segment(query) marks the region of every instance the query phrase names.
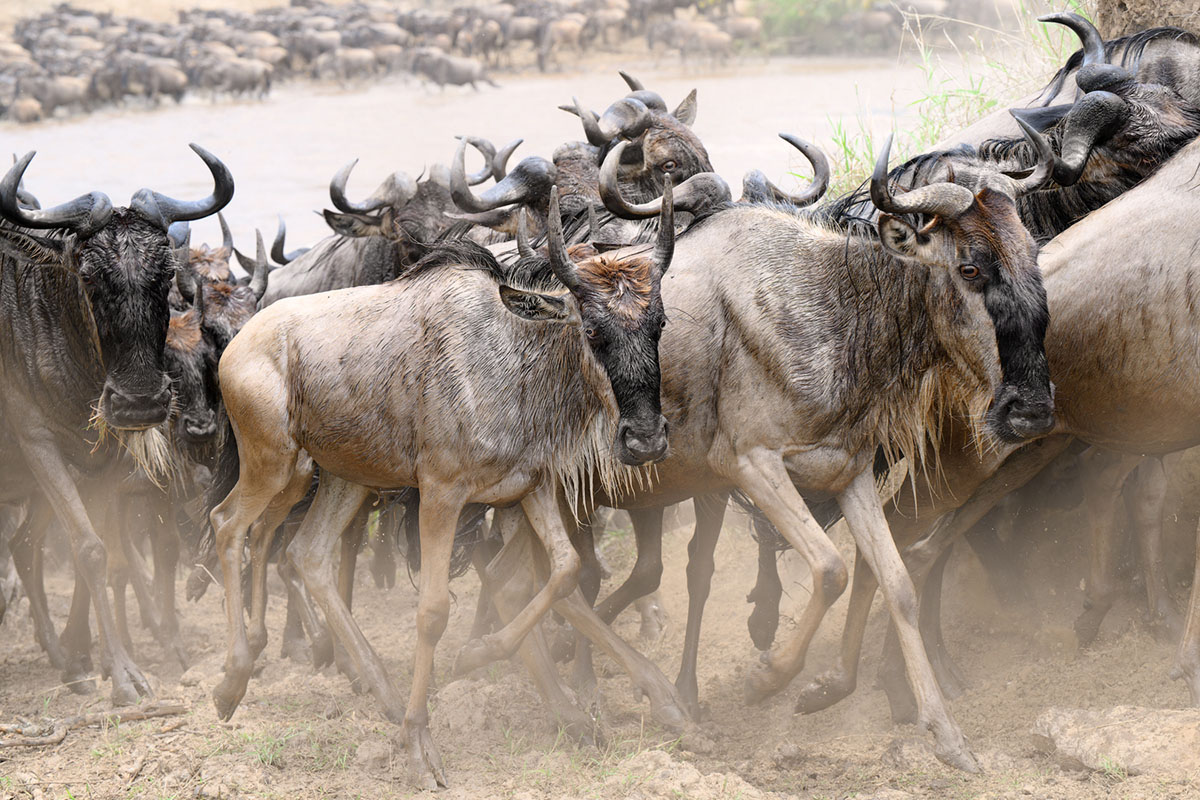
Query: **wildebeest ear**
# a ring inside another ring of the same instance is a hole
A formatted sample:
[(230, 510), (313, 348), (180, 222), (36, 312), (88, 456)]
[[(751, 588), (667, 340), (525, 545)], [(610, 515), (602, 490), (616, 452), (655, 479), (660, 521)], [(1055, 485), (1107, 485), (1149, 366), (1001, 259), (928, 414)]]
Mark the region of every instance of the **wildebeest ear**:
[(886, 249), (902, 257), (923, 260), (924, 251), (930, 244), (929, 236), (917, 230), (903, 219), (882, 212), (879, 217), (878, 228), (881, 241)]
[(361, 237), (382, 235), (381, 219), (373, 216), (362, 214), (350, 214), (324, 210), (323, 215), (330, 228), (337, 234), (349, 237)]
[(571, 314), (565, 298), (524, 291), (501, 285), (499, 291), (502, 302), (514, 314), (524, 319), (533, 321), (564, 322), (571, 318)]
[(694, 124), (697, 114), (697, 90), (693, 89), (676, 108), (672, 114), (675, 118), (689, 127)]

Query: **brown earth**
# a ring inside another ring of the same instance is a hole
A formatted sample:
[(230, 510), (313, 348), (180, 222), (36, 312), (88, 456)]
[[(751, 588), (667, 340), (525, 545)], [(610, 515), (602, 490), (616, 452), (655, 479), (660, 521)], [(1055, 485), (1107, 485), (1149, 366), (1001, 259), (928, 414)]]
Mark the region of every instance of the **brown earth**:
[(1195, 31), (1200, 31), (1200, 8), (1194, 0), (1098, 0), (1098, 12), (1095, 18), (1098, 27), (1106, 37), (1120, 36), (1157, 26), (1176, 26)]
[[(1038, 749), (1030, 732), (1038, 716), (1051, 706), (1102, 709), (1119, 704), (1175, 709), (1187, 705), (1185, 688), (1166, 679), (1174, 648), (1151, 638), (1137, 622), (1136, 598), (1119, 602), (1094, 648), (1078, 653), (1070, 625), (1081, 603), (1079, 538), (1057, 525), (1038, 531), (1024, 562), (1033, 591), (1026, 607), (1000, 608), (971, 557), (956, 556), (946, 597), (949, 643), (972, 686), (953, 708), (985, 770), (974, 776), (953, 771), (933, 759), (929, 737), (910, 727), (892, 727), (884, 694), (871, 688), (884, 621), (878, 609), (869, 629), (867, 655), (859, 692), (833, 709), (810, 717), (792, 714), (796, 691), (805, 679), (831, 663), (845, 601), (839, 602), (815, 642), (807, 669), (790, 691), (756, 708), (742, 704), (742, 677), (756, 657), (745, 628), (745, 594), (753, 583), (754, 553), (743, 518), (732, 515), (717, 553), (717, 570), (702, 639), (700, 687), (706, 714), (699, 733), (680, 740), (656, 728), (625, 677), (601, 659), (601, 748), (580, 748), (558, 735), (520, 668), (505, 661), (456, 682), (447, 671), (469, 630), (477, 593), (474, 577), (457, 580), (452, 618), (438, 654), (432, 728), (452, 783), (444, 798), (776, 798), (1169, 798), (1200, 797), (1200, 784), (1148, 775), (1130, 777), (1119, 769), (1072, 772)], [(224, 619), (220, 592), (212, 589), (199, 603), (183, 607), (183, 622), (194, 665), (187, 675), (141, 631), (137, 632), (138, 657), (153, 677), (158, 696), (187, 704), (187, 716), (75, 731), (58, 747), (0, 750), (0, 797), (371, 797), (405, 797), (404, 753), (371, 697), (356, 695), (333, 667), (315, 675), (309, 666), (279, 659), (280, 587), (272, 576), (271, 634), (261, 667), (232, 723), (218, 723), (209, 695), (223, 660)], [(23, 604), (6, 619), (7, 650), (0, 660), (0, 719), (55, 718), (107, 707), (105, 683), (94, 697), (73, 696), (61, 686), (34, 643)], [(402, 688), (408, 682), (414, 637), (415, 592), (401, 575), (393, 591), (376, 590), (364, 566), (355, 589), (356, 616)], [(685, 555), (689, 532), (683, 512), (668, 527), (662, 599), (669, 621), (662, 640), (642, 647), (670, 676), (676, 670), (686, 614)], [(785, 613), (794, 615), (807, 597), (807, 570), (790, 554), (784, 557)], [(629, 532), (620, 530), (607, 540), (606, 554), (620, 575), (632, 558)], [(51, 612), (62, 621), (69, 604), (69, 582), (58, 575), (51, 582)], [(617, 630), (632, 641), (639, 631), (636, 616), (627, 612)], [(843, 530), (837, 538), (847, 559), (854, 552)]]

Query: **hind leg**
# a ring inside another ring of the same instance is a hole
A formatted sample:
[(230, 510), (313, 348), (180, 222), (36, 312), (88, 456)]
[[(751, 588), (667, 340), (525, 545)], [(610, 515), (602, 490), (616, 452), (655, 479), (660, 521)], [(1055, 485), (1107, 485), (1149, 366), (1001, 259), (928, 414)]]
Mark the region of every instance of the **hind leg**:
[(247, 444), (239, 437), (241, 460), (239, 480), (230, 493), (213, 511), (211, 515), (226, 594), (225, 607), (227, 615), (227, 654), (222, 681), (212, 691), (219, 718), (229, 720), (245, 693), (254, 661), (248, 640), (244, 616), (244, 601), (242, 587), (242, 553), (247, 532), (280, 493), (285, 491), (293, 482), (298, 454), (294, 446), (276, 449), (274, 454)]
[(251, 542), (251, 564), (252, 570), (251, 593), (251, 626), (248, 633), (248, 643), (255, 660), (266, 646), (268, 636), (265, 619), (267, 606), (267, 574), (270, 551), (278, 529), (293, 507), (302, 500), (311, 483), (313, 472), (313, 465), (310, 458), (298, 459), (296, 469), (286, 489), (271, 502), (260, 524), (254, 527)]

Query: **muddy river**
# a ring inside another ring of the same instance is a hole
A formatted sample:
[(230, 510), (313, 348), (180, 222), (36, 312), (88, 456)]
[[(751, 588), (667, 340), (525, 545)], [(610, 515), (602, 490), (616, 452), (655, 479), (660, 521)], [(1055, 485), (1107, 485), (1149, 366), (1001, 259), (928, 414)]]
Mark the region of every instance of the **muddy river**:
[[(451, 159), (457, 134), (477, 134), (501, 144), (519, 136), (526, 140), (512, 161), (533, 154), (549, 157), (558, 143), (583, 138), (577, 119), (556, 108), (576, 95), (585, 106), (601, 110), (626, 90), (614, 64), (549, 75), (498, 75), (499, 87), (435, 89), (401, 77), (354, 89), (304, 82), (279, 85), (267, 101), (217, 102), (191, 95), (178, 108), (169, 102), (158, 109), (116, 109), (24, 127), (0, 123), (0, 153), (39, 151), (27, 175), (27, 185), (47, 205), (96, 189), (107, 192), (119, 206), (144, 185), (181, 198), (199, 196), (211, 188), (206, 169), (185, 147), (194, 140), (226, 161), (237, 181), (236, 195), (226, 212), (239, 246), (252, 248), (254, 227), (262, 227), (269, 238), (278, 212), (288, 220), (289, 246), (308, 245), (330, 232), (314, 211), (329, 206), (328, 181), (336, 170), (353, 158), (361, 159), (348, 186), (351, 198), (365, 197), (390, 172), (402, 168), (415, 176), (425, 165)], [(784, 130), (819, 142), (833, 156), (835, 122), (854, 132), (912, 128), (928, 82), (911, 63), (898, 64), (895, 59), (752, 59), (720, 71), (684, 66), (672, 59), (659, 64), (630, 62), (621, 64), (674, 105), (697, 87), (700, 112), (695, 126), (717, 170), (736, 187), (746, 171), (757, 167), (786, 189), (801, 185), (789, 172), (805, 163), (799, 154), (775, 136)], [(196, 223), (194, 242), (218, 240), (215, 219)]]

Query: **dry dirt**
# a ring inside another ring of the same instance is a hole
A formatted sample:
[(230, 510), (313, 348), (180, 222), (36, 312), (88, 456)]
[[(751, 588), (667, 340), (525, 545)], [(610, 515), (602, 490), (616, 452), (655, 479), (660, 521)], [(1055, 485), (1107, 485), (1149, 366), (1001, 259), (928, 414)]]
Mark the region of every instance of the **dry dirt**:
[[(1200, 796), (1197, 783), (1123, 774), (1119, 764), (1100, 772), (1066, 770), (1036, 748), (1030, 729), (1047, 706), (1105, 709), (1116, 704), (1178, 709), (1188, 703), (1185, 689), (1167, 680), (1173, 646), (1155, 641), (1137, 622), (1136, 599), (1120, 601), (1092, 649), (1078, 653), (1070, 625), (1081, 602), (1079, 584), (1084, 568), (1077, 538), (1048, 527), (1035, 547), (1021, 548), (1033, 592), (1024, 608), (1000, 608), (972, 557), (956, 555), (946, 597), (949, 643), (971, 684), (953, 708), (985, 770), (975, 777), (947, 769), (932, 757), (929, 738), (911, 727), (893, 727), (884, 695), (871, 687), (884, 621), (878, 607), (869, 630), (863, 685), (851, 699), (813, 717), (792, 714), (796, 688), (831, 661), (845, 601), (838, 603), (814, 644), (806, 671), (789, 692), (753, 709), (742, 704), (742, 675), (757, 657), (745, 629), (755, 553), (744, 520), (732, 514), (720, 546), (701, 650), (700, 689), (706, 713), (698, 734), (680, 740), (656, 728), (625, 677), (600, 660), (603, 746), (581, 749), (557, 734), (520, 667), (505, 661), (456, 682), (448, 675), (453, 655), (468, 633), (478, 590), (473, 576), (457, 580), (451, 621), (436, 661), (437, 691), (432, 703), (433, 729), (452, 784), (443, 798), (570, 798), (908, 798), (1163, 798)], [(190, 710), (183, 716), (73, 732), (56, 748), (4, 750), (0, 762), (0, 797), (359, 797), (407, 797), (403, 751), (370, 696), (358, 696), (334, 667), (315, 674), (309, 665), (280, 660), (278, 646), (283, 617), (280, 587), (272, 576), (271, 641), (234, 721), (218, 723), (209, 696), (223, 657), (224, 622), (219, 590), (183, 608), (183, 626), (195, 666), (186, 674), (139, 629), (137, 656), (152, 675), (158, 697), (183, 702)], [(8, 647), (0, 662), (0, 710), (5, 721), (63, 716), (106, 708), (107, 683), (91, 698), (66, 692), (33, 641), (24, 603), (5, 620)], [(401, 574), (393, 591), (377, 590), (363, 565), (355, 589), (356, 616), (401, 688), (409, 682), (416, 594)], [(662, 598), (669, 621), (662, 640), (641, 646), (671, 676), (677, 668), (686, 611), (686, 511), (668, 525)], [(807, 570), (785, 555), (785, 613), (794, 614), (807, 597)], [(620, 575), (632, 559), (629, 533), (620, 530), (607, 540), (606, 554)], [(59, 574), (51, 580), (51, 610), (61, 622), (69, 605), (69, 582)], [(631, 640), (638, 636), (637, 616), (630, 611), (618, 621), (618, 631)], [(837, 538), (848, 559), (853, 551), (843, 530)]]

